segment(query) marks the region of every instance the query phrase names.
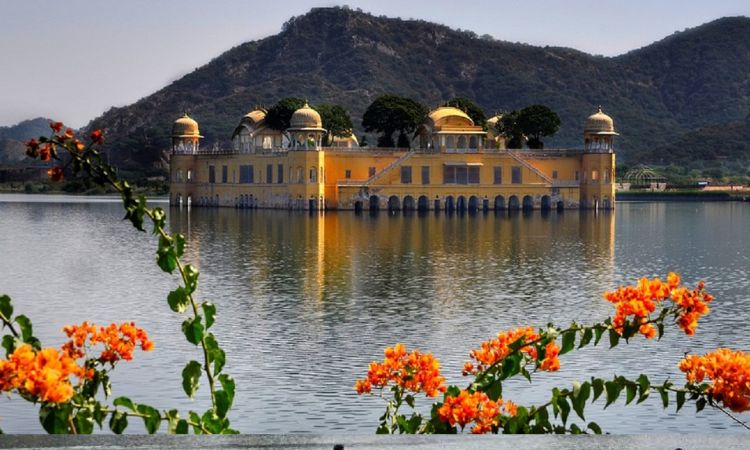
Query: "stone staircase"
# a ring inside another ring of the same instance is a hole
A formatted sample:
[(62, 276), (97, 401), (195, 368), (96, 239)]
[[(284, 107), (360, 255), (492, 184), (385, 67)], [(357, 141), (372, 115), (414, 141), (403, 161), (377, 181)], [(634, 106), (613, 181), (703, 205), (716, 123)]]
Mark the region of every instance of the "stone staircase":
[(507, 149), (507, 153), (514, 159), (545, 181), (551, 185), (554, 184), (554, 180), (539, 170), (527, 161), (521, 156), (515, 152)]
[(410, 150), (400, 157), (391, 163), (382, 170), (371, 177), (365, 181), (363, 185), (368, 187), (386, 175), (407, 160), (413, 156), (417, 152)]

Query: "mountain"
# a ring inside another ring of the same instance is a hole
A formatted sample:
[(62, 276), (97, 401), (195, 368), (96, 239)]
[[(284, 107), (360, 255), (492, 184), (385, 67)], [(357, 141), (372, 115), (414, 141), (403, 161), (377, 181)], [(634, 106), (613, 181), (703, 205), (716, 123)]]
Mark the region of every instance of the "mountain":
[(50, 119), (38, 118), (23, 121), (13, 126), (0, 126), (0, 164), (25, 164), (25, 146), (23, 142), (33, 137), (37, 137), (41, 135), (48, 135), (51, 131), (49, 127)]
[(685, 148), (673, 146), (683, 136), (703, 127), (743, 120), (750, 112), (750, 19), (743, 17), (723, 18), (670, 36), (653, 44), (616, 57), (595, 56), (567, 48), (534, 46), (493, 40), (424, 21), (379, 17), (346, 8), (317, 8), (304, 15), (290, 19), (279, 34), (236, 46), (203, 66), (153, 94), (129, 106), (111, 109), (90, 123), (87, 128), (105, 128), (112, 144), (113, 160), (143, 167), (159, 160), (162, 150), (168, 148), (172, 121), (186, 110), (199, 122), (205, 145), (225, 144), (241, 116), (260, 103), (269, 106), (287, 95), (307, 98), (311, 103), (334, 102), (347, 108), (360, 134), (361, 118), (368, 104), (381, 93), (405, 95), (432, 107), (457, 95), (473, 99), (489, 114), (543, 102), (559, 113), (563, 124), (559, 132), (546, 146), (581, 146), (582, 122), (600, 103), (613, 118), (620, 134), (618, 157), (627, 162), (647, 161), (661, 147), (679, 159)]

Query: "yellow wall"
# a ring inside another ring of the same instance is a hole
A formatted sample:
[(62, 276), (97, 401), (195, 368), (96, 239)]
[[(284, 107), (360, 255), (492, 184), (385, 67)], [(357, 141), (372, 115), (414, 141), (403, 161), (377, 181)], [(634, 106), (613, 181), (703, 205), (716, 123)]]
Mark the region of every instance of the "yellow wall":
[[(407, 196), (413, 197), (415, 203), (420, 196), (426, 196), (430, 210), (438, 200), (444, 209), (446, 197), (477, 197), (480, 209), (485, 198), (493, 209), (496, 196), (502, 196), (506, 208), (512, 195), (521, 203), (526, 195), (532, 198), (534, 208), (540, 208), (545, 196), (553, 209), (560, 201), (565, 208), (604, 206), (607, 199), (613, 208), (614, 190), (614, 154), (585, 154), (581, 152), (570, 152), (557, 155), (523, 152), (525, 164), (508, 152), (492, 150), (469, 153), (410, 153), (385, 150), (339, 150), (327, 148), (319, 151), (282, 151), (264, 154), (173, 155), (170, 167), (172, 203), (181, 198), (184, 204), (189, 196), (193, 204), (208, 204), (212, 206), (250, 206), (278, 208), (323, 208), (353, 209), (357, 206), (367, 208), (371, 196), (378, 195), (380, 209), (386, 209), (389, 197), (396, 196), (401, 204)], [(445, 184), (443, 178), (445, 165), (479, 167), (479, 184)], [(240, 165), (253, 165), (253, 184), (240, 183)], [(411, 166), (411, 183), (401, 183), (401, 167)], [(521, 183), (512, 183), (513, 166), (521, 169)], [(421, 167), (429, 167), (429, 184), (423, 184)], [(501, 167), (502, 183), (495, 184), (494, 167)], [(209, 168), (212, 164), (215, 168), (215, 183), (209, 183)], [(284, 183), (278, 183), (278, 165), (283, 165)], [(377, 179), (368, 183), (371, 167), (375, 168)], [(268, 164), (272, 164), (272, 177), (269, 184), (266, 173)], [(227, 183), (222, 182), (222, 166), (227, 166)], [(192, 170), (192, 182), (186, 180), (187, 170)], [(595, 170), (597, 180), (592, 180)]]

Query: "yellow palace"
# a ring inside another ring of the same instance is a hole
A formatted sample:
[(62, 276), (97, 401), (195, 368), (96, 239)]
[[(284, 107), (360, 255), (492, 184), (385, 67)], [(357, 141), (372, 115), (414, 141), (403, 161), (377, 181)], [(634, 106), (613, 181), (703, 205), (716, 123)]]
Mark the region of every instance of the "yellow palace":
[[(614, 207), (615, 131), (612, 118), (599, 110), (584, 121), (583, 149), (552, 149), (534, 150), (506, 149), (503, 137), (474, 124), (468, 115), (455, 107), (440, 107), (430, 112), (416, 133), (409, 149), (360, 147), (355, 137), (335, 138), (331, 146), (321, 146), (325, 131), (319, 114), (307, 105), (292, 114), (289, 128), (283, 133), (266, 126), (264, 110), (255, 110), (242, 117), (233, 135), (231, 149), (201, 149), (198, 123), (186, 114), (173, 123), (170, 171), (170, 202), (175, 205), (247, 208), (377, 210), (436, 210), (457, 211), (571, 208), (610, 209)], [(497, 116), (489, 120), (490, 125), (499, 120)]]

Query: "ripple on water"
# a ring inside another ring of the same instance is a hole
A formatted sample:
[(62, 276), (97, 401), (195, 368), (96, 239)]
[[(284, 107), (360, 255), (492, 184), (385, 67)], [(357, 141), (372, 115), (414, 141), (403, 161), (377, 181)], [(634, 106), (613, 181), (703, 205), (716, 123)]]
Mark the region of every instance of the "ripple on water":
[[(644, 276), (664, 276), (668, 270), (679, 270), (687, 281), (705, 279), (718, 300), (693, 339), (671, 332), (663, 342), (639, 342), (610, 351), (600, 348), (565, 355), (560, 373), (540, 375), (533, 385), (520, 380), (509, 383), (505, 395), (522, 403), (545, 402), (551, 387), (598, 375), (636, 375), (643, 372), (656, 380), (682, 380), (676, 365), (683, 352), (703, 352), (721, 345), (750, 349), (747, 302), (750, 282), (750, 254), (745, 236), (750, 234), (750, 205), (735, 203), (646, 204), (621, 203), (614, 214), (485, 215), (371, 216), (346, 213), (312, 216), (284, 211), (170, 210), (171, 228), (189, 236), (188, 260), (201, 268), (199, 296), (217, 303), (220, 315), (214, 331), (229, 353), (227, 369), (238, 381), (232, 420), (241, 431), (258, 433), (373, 432), (383, 406), (381, 398), (358, 397), (351, 387), (371, 360), (382, 358), (383, 347), (398, 342), (436, 353), (450, 382), (465, 384), (459, 373), (470, 349), (501, 330), (520, 325), (595, 321), (609, 315), (613, 309), (601, 299), (601, 292)], [(34, 319), (36, 332), (45, 343), (60, 344), (62, 325), (87, 319), (99, 322), (134, 320), (149, 330), (157, 344), (156, 350), (118, 368), (114, 376), (115, 395), (126, 394), (160, 408), (205, 409), (206, 400), (186, 401), (179, 382), (181, 367), (194, 356), (194, 348), (182, 340), (178, 319), (167, 308), (163, 298), (178, 280), (160, 272), (153, 262), (154, 240), (122, 223), (119, 203), (108, 200), (85, 201), (45, 196), (0, 198), (0, 289), (13, 297), (16, 306)], [(592, 406), (589, 415), (610, 432), (636, 433), (653, 431), (738, 430), (719, 413), (665, 412), (655, 398), (638, 407), (610, 406), (606, 411)], [(16, 398), (0, 403), (3, 430), (40, 432), (32, 407)]]

